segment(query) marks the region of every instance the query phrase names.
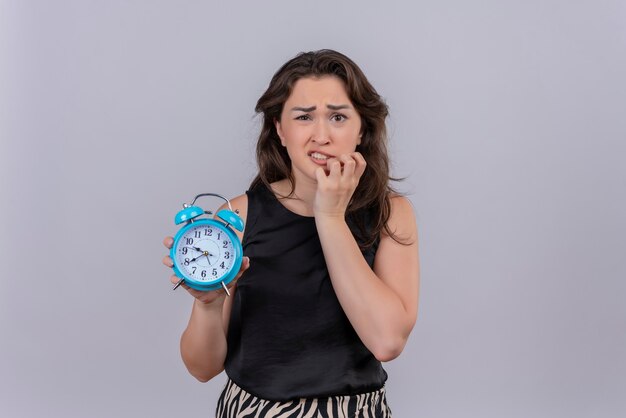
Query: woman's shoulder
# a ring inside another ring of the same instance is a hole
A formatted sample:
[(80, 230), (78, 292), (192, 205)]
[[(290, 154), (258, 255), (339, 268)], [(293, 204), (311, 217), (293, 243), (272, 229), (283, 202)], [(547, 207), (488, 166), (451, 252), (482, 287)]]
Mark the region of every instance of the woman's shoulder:
[(389, 193), (389, 199), (392, 213), (392, 215), (394, 211), (404, 213), (413, 213), (413, 206), (410, 200), (404, 195), (396, 193)]
[(415, 215), (413, 206), (410, 200), (406, 196), (395, 193), (389, 195), (390, 209), (390, 215), (387, 224), (388, 228), (397, 236), (407, 238), (410, 240), (416, 237), (417, 228)]
[(231, 204), (233, 208), (233, 210), (239, 210), (239, 211), (247, 209), (248, 196), (247, 193), (243, 193), (230, 199)]

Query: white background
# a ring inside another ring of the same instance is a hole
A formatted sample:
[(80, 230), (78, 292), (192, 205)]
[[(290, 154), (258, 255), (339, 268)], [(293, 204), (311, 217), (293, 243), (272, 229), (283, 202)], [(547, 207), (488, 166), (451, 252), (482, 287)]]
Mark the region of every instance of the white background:
[(626, 218), (626, 6), (623, 1), (581, 0), (371, 2), (367, 1), (267, 2), (5, 0), (0, 3), (0, 263), (0, 415), (4, 417), (133, 417), (212, 416), (225, 375), (201, 385), (184, 370), (177, 343), (190, 313), (191, 299), (184, 291), (171, 292), (161, 239), (175, 232), (173, 218), (180, 205), (202, 191), (235, 196), (245, 191), (255, 172), (254, 147), (259, 125), (253, 107), (279, 65), (301, 51), (332, 47), (355, 59), (391, 108), (389, 123), (394, 174), (408, 179), (398, 185), (413, 201), (420, 230), (422, 282), (418, 323), (402, 356), (384, 366), (389, 373), (388, 396), (395, 417), (621, 417), (626, 415)]

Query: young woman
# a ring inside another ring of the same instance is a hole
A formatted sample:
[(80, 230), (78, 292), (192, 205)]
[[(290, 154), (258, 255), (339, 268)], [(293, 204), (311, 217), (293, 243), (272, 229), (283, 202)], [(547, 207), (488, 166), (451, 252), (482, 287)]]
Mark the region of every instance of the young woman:
[[(386, 140), (387, 107), (355, 63), (345, 56), (330, 49), (298, 54), (279, 69), (255, 107), (264, 120), (257, 146), (259, 172), (246, 193), (230, 201), (247, 223), (242, 238), (245, 258), (237, 280), (232, 284), (230, 298), (223, 291), (201, 292), (185, 287), (195, 298), (190, 321), (181, 338), (181, 356), (190, 373), (201, 381), (207, 381), (225, 370), (229, 379), (217, 405), (217, 417), (389, 417), (391, 413), (386, 401), (384, 384), (388, 376), (380, 364), (396, 358), (402, 351), (417, 318), (419, 286), (418, 236), (411, 203), (391, 189)], [(173, 242), (171, 236), (163, 242), (169, 249)], [(166, 256), (163, 263), (171, 267), (173, 261)]]

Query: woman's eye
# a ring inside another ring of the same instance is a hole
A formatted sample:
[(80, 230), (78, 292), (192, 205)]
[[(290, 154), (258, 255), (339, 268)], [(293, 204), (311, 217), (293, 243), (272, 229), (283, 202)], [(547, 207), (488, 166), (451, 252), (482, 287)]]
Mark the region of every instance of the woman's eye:
[(297, 120), (308, 120), (310, 119), (309, 115), (301, 115), (294, 118)]
[(340, 114), (336, 114), (331, 117), (333, 121), (340, 122), (346, 119), (347, 119), (344, 115)]

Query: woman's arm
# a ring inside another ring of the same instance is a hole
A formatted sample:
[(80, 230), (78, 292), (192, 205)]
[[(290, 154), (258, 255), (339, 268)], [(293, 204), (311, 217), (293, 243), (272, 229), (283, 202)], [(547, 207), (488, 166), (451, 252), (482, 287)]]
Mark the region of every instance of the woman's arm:
[(226, 334), (223, 317), (226, 310), (224, 304), (225, 295), (222, 295), (211, 303), (204, 303), (197, 299), (194, 302), (189, 322), (181, 337), (180, 348), (182, 359), (190, 374), (200, 381), (206, 382), (223, 371), (227, 351)]
[[(223, 371), (227, 352), (227, 345), (226, 338), (233, 298), (236, 291), (236, 286), (228, 287), (232, 296), (226, 297), (222, 290), (217, 290), (221, 295), (211, 303), (204, 303), (199, 299), (194, 300), (191, 316), (187, 327), (181, 337), (180, 346), (181, 356), (188, 372), (201, 382), (206, 382)], [(249, 266), (249, 261), (246, 257), (241, 272), (245, 271)]]
[(391, 213), (388, 225), (399, 239), (411, 244), (403, 246), (386, 234), (382, 234), (372, 270), (363, 256), (345, 220), (345, 215), (339, 209), (348, 201), (353, 191), (342, 179), (355, 173), (357, 182), (364, 168), (364, 162), (359, 155), (354, 157), (357, 162), (356, 167), (346, 159), (342, 158), (345, 173), (325, 176), (322, 172), (318, 172), (318, 195), (321, 201), (326, 194), (323, 205), (319, 202), (315, 217), (320, 240), (334, 289), (345, 313), (362, 341), (379, 361), (390, 361), (401, 353), (417, 318), (419, 289), (419, 264), (417, 226), (410, 201), (403, 197), (392, 197), (391, 202)]
[[(229, 286), (231, 297), (227, 297), (222, 289), (207, 292), (203, 292), (192, 289), (184, 284), (182, 285), (195, 298), (188, 324), (181, 337), (180, 346), (182, 359), (190, 374), (202, 382), (206, 382), (223, 371), (227, 352), (227, 346), (226, 337), (232, 304), (233, 297), (236, 291), (236, 282), (249, 266), (249, 259), (244, 257), (240, 272)], [(247, 212), (247, 196), (243, 195), (231, 200), (233, 207), (240, 210), (239, 216), (245, 221)], [(167, 248), (171, 247), (173, 240), (169, 236), (164, 242)], [(164, 264), (172, 266), (172, 259), (165, 256)], [(172, 283), (176, 283), (179, 279), (175, 276), (171, 276)], [(242, 239), (242, 233), (235, 231), (240, 239)]]

